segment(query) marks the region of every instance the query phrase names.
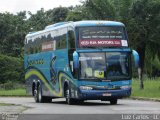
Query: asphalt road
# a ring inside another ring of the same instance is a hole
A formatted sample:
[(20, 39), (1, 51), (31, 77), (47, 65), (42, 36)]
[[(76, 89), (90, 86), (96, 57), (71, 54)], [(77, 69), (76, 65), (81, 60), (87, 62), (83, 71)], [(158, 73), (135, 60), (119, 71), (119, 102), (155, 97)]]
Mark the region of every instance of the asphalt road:
[[(0, 97), (0, 103), (10, 103), (18, 105), (17, 107), (21, 106), (25, 106), (25, 109), (22, 109), (22, 113), (27, 114), (160, 114), (160, 102), (146, 101), (137, 100), (133, 100), (125, 99), (119, 100), (117, 105), (110, 105), (109, 102), (101, 101), (86, 101), (84, 104), (80, 105), (67, 105), (64, 101), (66, 100), (64, 99), (54, 99), (53, 98), (52, 103), (35, 103), (33, 98), (27, 97)], [(2, 110), (2, 107), (0, 107), (0, 110)], [(14, 108), (15, 107), (12, 107), (12, 111)], [(27, 106), (27, 110), (26, 108)]]

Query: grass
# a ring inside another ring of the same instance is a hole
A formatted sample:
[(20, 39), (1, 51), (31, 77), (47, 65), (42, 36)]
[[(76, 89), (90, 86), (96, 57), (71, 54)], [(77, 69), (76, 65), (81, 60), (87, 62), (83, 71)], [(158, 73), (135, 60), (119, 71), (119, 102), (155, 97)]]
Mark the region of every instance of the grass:
[(26, 90), (22, 88), (21, 89), (7, 90), (0, 90), (0, 96), (26, 96)]
[(132, 95), (130, 96), (135, 97), (139, 97), (152, 98), (156, 98), (160, 99), (160, 77), (159, 79), (151, 80), (150, 79), (144, 80), (144, 89), (142, 90), (140, 90), (140, 81), (135, 79), (133, 80), (132, 87)]
[(9, 106), (14, 105), (12, 104), (0, 103), (0, 106)]

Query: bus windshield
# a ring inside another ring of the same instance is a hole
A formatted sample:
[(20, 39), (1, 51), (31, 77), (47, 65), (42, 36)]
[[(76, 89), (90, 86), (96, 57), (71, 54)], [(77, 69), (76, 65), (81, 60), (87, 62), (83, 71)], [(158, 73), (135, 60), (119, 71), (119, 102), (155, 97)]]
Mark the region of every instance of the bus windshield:
[(128, 46), (127, 39), (125, 34), (124, 27), (116, 26), (104, 26), (99, 27), (95, 26), (97, 27), (80, 27), (79, 30), (79, 43), (78, 41), (79, 45), (79, 48), (89, 48), (94, 47), (92, 48), (97, 47), (122, 47), (120, 46), (126, 47)]
[(110, 80), (129, 79), (130, 77), (129, 60), (129, 55), (128, 53), (112, 52), (108, 52), (104, 53), (80, 53), (80, 57), (79, 59), (80, 63), (80, 67), (79, 74), (80, 79), (106, 79)]

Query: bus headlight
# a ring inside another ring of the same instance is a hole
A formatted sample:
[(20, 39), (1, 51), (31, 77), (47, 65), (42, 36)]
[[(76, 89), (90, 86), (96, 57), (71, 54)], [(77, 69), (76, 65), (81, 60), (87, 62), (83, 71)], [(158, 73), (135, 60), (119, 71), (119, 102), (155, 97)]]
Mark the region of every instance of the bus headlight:
[(124, 89), (128, 89), (132, 87), (130, 86), (122, 86), (119, 88)]
[(87, 86), (80, 86), (80, 89), (83, 90), (92, 90), (94, 88)]

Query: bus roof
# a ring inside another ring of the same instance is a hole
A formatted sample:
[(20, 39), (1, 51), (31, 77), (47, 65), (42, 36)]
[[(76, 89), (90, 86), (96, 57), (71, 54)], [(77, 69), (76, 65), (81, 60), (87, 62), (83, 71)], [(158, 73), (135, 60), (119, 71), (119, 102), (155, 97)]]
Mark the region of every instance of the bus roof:
[(88, 26), (124, 26), (124, 24), (120, 22), (112, 21), (105, 21), (93, 20), (89, 20), (87, 21), (83, 21), (71, 22), (73, 21), (65, 22), (60, 22), (52, 25), (46, 26), (44, 30), (39, 31), (35, 32), (31, 32), (25, 37), (30, 37), (43, 33), (54, 30), (61, 28), (67, 27), (70, 26), (74, 28), (76, 27), (80, 27), (83, 26), (81, 27)]
[(124, 26), (124, 24), (120, 22), (112, 21), (96, 21), (91, 20), (87, 21), (82, 21), (74, 22), (74, 25), (77, 26)]

